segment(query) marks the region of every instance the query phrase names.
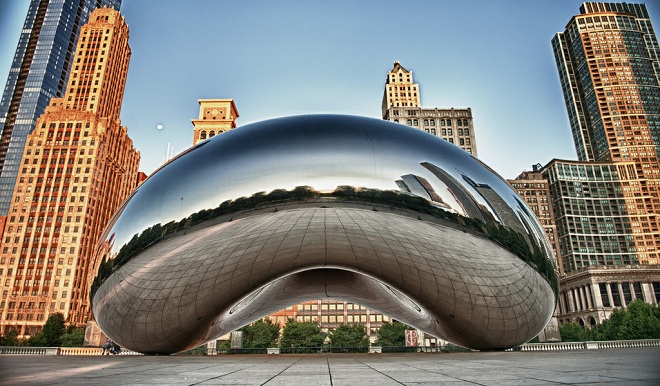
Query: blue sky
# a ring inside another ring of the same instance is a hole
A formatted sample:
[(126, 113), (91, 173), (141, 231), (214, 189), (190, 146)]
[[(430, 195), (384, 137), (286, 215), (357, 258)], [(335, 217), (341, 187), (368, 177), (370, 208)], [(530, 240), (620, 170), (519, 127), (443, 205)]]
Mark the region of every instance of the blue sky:
[[(380, 109), (386, 76), (396, 60), (413, 72), (415, 82), (420, 84), (422, 107), (472, 107), (479, 158), (505, 178), (513, 178), (536, 163), (544, 164), (553, 158), (572, 159), (576, 157), (550, 42), (555, 33), (563, 30), (582, 2), (577, 0), (353, 1), (248, 1), (123, 0), (122, 11), (129, 25), (132, 54), (121, 117), (142, 157), (141, 170), (150, 173), (162, 163), (170, 142), (177, 154), (192, 144), (192, 119), (198, 118), (198, 98), (234, 98), (240, 114), (238, 126), (274, 117), (318, 113), (350, 114), (380, 118)], [(0, 1), (0, 82), (5, 82), (29, 4), (28, 0)], [(660, 6), (652, 2), (646, 2), (657, 30), (660, 21)]]

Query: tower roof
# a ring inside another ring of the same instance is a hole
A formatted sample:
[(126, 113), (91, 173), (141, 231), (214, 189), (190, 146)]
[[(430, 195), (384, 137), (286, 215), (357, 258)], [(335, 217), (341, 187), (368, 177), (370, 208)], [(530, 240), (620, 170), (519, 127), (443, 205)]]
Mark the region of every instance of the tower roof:
[(393, 66), (392, 72), (395, 72), (400, 69), (404, 72), (407, 73), (411, 72), (409, 71), (402, 66), (399, 61), (394, 61), (394, 68)]

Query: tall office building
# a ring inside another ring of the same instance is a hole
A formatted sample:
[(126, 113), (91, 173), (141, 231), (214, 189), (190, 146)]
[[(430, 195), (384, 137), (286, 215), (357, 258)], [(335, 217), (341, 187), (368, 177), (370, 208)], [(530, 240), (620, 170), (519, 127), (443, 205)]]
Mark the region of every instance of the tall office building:
[(558, 316), (562, 322), (573, 321), (586, 325), (598, 323), (607, 318), (615, 307), (624, 306), (635, 298), (656, 304), (660, 295), (660, 168), (660, 91), (658, 43), (645, 4), (586, 2), (580, 7), (580, 14), (572, 17), (563, 33), (559, 33), (551, 40), (579, 161), (553, 160), (542, 169), (543, 177), (549, 180), (560, 246), (563, 275), (560, 279), (560, 312)]
[(90, 12), (97, 7), (108, 7), (119, 10), (122, 0), (32, 0), (30, 4), (4, 91), (0, 105), (0, 216), (7, 215), (13, 189), (20, 166), (20, 162), (28, 134), (34, 130), (36, 119), (43, 113), (51, 98), (63, 96), (71, 67), (75, 46), (81, 26), (87, 22)]
[(600, 323), (610, 316), (614, 308), (623, 306), (635, 299), (640, 299), (656, 305), (660, 300), (660, 264), (640, 263), (640, 254), (637, 237), (640, 233), (635, 231), (634, 218), (627, 214), (628, 193), (623, 188), (638, 180), (635, 162), (594, 162), (568, 161), (554, 159), (542, 169), (542, 177), (548, 180), (560, 246), (558, 257), (561, 265), (560, 290), (558, 317), (562, 323), (573, 321), (585, 325)]
[(236, 119), (240, 116), (233, 99), (199, 99), (200, 110), (198, 119), (191, 120), (194, 126), (193, 133), (193, 145), (226, 131), (236, 128)]
[(619, 179), (625, 203), (625, 211), (620, 215), (629, 217), (631, 235), (635, 239), (636, 262), (647, 264), (660, 264), (660, 81), (656, 72), (658, 65), (658, 43), (644, 4), (628, 4), (586, 3), (580, 9), (581, 13), (570, 20), (564, 33), (558, 33), (552, 41), (579, 161), (612, 162), (627, 162), (635, 169), (630, 178)]
[(399, 62), (395, 60), (393, 69), (388, 73), (382, 103), (382, 119), (407, 125), (440, 137), (470, 153), (477, 156), (477, 151), (471, 108), (461, 109), (450, 108), (446, 109), (432, 108), (422, 108), (419, 85), (414, 83), (412, 72), (404, 68)]
[(0, 278), (2, 285), (0, 331), (4, 334), (11, 330), (18, 331), (19, 337), (30, 336), (41, 329), (49, 314), (61, 311), (69, 324), (82, 325), (90, 314), (89, 286), (99, 262), (93, 261), (96, 244), (105, 226), (126, 196), (134, 189), (137, 183), (139, 156), (119, 119), (131, 51), (128, 42), (128, 27), (119, 12), (109, 8), (98, 8), (90, 14), (89, 21), (82, 29), (72, 61), (73, 66), (63, 98), (52, 98), (46, 110), (37, 120), (35, 130), (28, 135), (11, 201), (0, 252)]

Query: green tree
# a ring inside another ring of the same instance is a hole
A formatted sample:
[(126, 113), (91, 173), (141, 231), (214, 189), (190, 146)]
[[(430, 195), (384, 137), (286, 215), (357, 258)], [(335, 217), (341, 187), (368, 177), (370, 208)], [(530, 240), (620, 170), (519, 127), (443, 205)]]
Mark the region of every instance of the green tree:
[(55, 313), (50, 315), (41, 331), (30, 338), (28, 342), (28, 346), (36, 346), (57, 347), (61, 345), (62, 341), (62, 336), (65, 332), (65, 326), (63, 314), (59, 313)]
[(576, 323), (565, 323), (559, 327), (559, 330), (562, 341), (567, 342), (580, 342), (590, 340), (590, 336), (589, 331), (585, 330), (583, 327)]
[(240, 329), (243, 333), (243, 347), (248, 348), (261, 348), (276, 347), (276, 343), (279, 336), (279, 332), (280, 328), (278, 324), (272, 322), (271, 319), (261, 319)]
[(69, 328), (66, 333), (61, 336), (61, 347), (82, 347), (84, 343), (85, 332), (85, 328)]
[(337, 328), (332, 331), (329, 335), (332, 347), (369, 347), (369, 339), (366, 333), (364, 325), (354, 324), (350, 325), (346, 324), (340, 324)]
[(591, 329), (591, 338), (594, 340), (618, 340), (641, 339), (660, 339), (660, 307), (657, 305), (652, 305), (640, 300), (636, 300), (628, 304), (627, 308), (617, 309), (612, 313), (609, 319)]
[(379, 346), (405, 346), (405, 330), (413, 328), (403, 323), (397, 321), (391, 322), (384, 322), (379, 330), (378, 329), (377, 338), (375, 344)]
[(324, 343), (325, 338), (318, 323), (308, 322), (298, 322), (290, 318), (289, 318), (285, 327), (283, 330), (280, 345), (280, 347), (319, 347)]
[(21, 343), (17, 338), (19, 332), (15, 330), (11, 330), (5, 335), (0, 337), (0, 346), (17, 346), (21, 345), (22, 341)]

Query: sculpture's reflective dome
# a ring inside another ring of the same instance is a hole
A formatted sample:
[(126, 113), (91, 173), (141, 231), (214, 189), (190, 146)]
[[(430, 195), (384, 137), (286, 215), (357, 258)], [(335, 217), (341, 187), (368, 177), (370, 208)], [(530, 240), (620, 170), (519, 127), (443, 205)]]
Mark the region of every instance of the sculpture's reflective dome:
[(135, 191), (114, 217), (100, 243), (96, 259), (98, 274), (92, 287), (93, 309), (97, 322), (107, 335), (124, 346), (145, 353), (170, 353), (194, 347), (273, 312), (302, 301), (326, 297), (360, 303), (444, 339), (475, 349), (501, 349), (524, 343), (538, 334), (550, 318), (555, 305), (556, 279), (551, 249), (537, 220), (509, 185), (479, 160), (439, 138), (399, 124), (368, 118), (333, 115), (315, 115), (275, 119), (247, 125), (200, 143), (159, 169)]

